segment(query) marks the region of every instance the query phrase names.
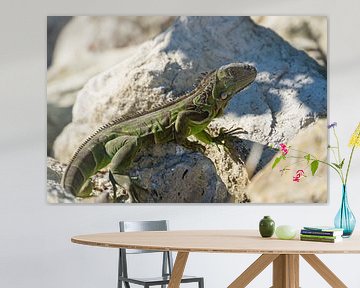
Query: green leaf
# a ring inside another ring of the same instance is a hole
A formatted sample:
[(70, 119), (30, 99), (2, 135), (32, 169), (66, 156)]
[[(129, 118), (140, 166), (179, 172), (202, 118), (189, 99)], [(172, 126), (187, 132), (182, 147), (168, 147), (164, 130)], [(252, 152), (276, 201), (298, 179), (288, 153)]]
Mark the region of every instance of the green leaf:
[(317, 170), (319, 165), (319, 161), (317, 160), (315, 160), (311, 162), (311, 171), (313, 176), (314, 176)]
[(309, 164), (311, 158), (310, 154), (308, 154), (303, 157), (307, 160), (307, 164)]
[(340, 164), (339, 164), (332, 162), (331, 164), (338, 168), (338, 169), (342, 169), (344, 164), (345, 159), (343, 159)]
[(273, 169), (278, 165), (282, 158), (282, 156), (278, 157), (274, 160), (274, 162), (272, 166), (272, 170)]
[(332, 162), (331, 164), (338, 168), (338, 169), (342, 169), (339, 167), (341, 166), (336, 163)]
[(341, 170), (344, 164), (345, 159), (343, 159), (339, 166), (341, 167), (339, 167)]

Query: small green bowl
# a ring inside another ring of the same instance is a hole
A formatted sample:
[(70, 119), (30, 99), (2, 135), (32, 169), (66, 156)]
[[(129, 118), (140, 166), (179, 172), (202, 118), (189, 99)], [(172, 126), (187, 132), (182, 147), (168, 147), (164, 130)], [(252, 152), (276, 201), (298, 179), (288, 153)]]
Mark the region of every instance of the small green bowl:
[(288, 240), (292, 239), (296, 236), (297, 232), (297, 229), (292, 226), (288, 225), (281, 225), (276, 228), (275, 233), (278, 238), (284, 240)]

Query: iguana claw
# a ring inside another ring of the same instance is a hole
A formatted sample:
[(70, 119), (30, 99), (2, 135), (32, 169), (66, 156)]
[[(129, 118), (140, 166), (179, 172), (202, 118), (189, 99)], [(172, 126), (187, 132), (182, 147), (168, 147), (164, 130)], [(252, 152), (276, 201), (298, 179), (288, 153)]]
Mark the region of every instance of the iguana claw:
[(240, 127), (233, 128), (233, 126), (229, 129), (222, 127), (221, 127), (219, 131), (218, 136), (214, 137), (213, 138), (213, 142), (220, 152), (219, 145), (223, 146), (225, 152), (236, 162), (241, 162), (241, 158), (240, 160), (239, 157), (233, 144), (234, 139), (236, 134), (242, 133), (243, 134), (247, 134), (249, 133)]
[(221, 127), (219, 131), (219, 135), (213, 138), (215, 144), (219, 144), (224, 145), (225, 140), (226, 140), (231, 137), (233, 137), (237, 134), (241, 133), (243, 134), (247, 134), (248, 132), (243, 129), (244, 128), (238, 127), (234, 128), (232, 127), (229, 129), (222, 127)]

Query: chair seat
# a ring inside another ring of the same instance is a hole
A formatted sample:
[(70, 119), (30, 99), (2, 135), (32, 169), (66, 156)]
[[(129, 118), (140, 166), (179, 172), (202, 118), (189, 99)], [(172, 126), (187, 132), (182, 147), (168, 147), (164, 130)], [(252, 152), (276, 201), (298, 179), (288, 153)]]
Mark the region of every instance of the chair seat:
[[(119, 280), (140, 285), (148, 284), (152, 285), (156, 285), (167, 284), (170, 280), (170, 276), (158, 277), (140, 278), (132, 277), (131, 279), (124, 277), (119, 276)], [(199, 277), (183, 275), (181, 282), (182, 283), (193, 282), (200, 281), (201, 277)]]

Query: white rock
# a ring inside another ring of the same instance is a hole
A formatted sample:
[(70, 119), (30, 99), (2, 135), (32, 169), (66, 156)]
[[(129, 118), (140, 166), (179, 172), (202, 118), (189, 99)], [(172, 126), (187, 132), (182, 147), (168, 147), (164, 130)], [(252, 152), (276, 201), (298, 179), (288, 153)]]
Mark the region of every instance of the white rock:
[(306, 51), (310, 56), (318, 61), (322, 65), (326, 66), (327, 62), (327, 28), (328, 24), (326, 16), (253, 16), (254, 21), (259, 24), (272, 29), (291, 44), (298, 49)]

